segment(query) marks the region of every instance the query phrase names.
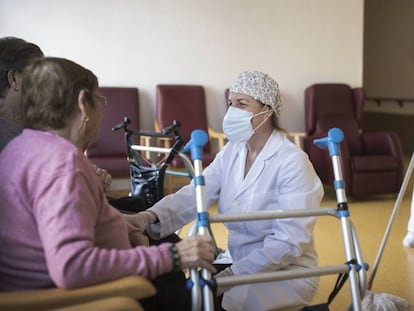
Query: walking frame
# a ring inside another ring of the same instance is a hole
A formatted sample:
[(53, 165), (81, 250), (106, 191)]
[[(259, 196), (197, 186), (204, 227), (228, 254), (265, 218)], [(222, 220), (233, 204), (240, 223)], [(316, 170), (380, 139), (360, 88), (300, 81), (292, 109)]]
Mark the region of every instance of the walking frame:
[(191, 281), (189, 285), (192, 291), (192, 311), (204, 310), (209, 311), (214, 310), (213, 292), (210, 285), (225, 286), (231, 286), (252, 283), (259, 283), (271, 281), (278, 281), (306, 277), (348, 273), (350, 290), (352, 300), (351, 305), (353, 311), (361, 311), (361, 297), (364, 297), (366, 286), (366, 271), (368, 267), (363, 260), (356, 231), (351, 221), (345, 191), (340, 162), (340, 150), (339, 145), (343, 140), (343, 132), (337, 128), (333, 128), (328, 133), (328, 137), (313, 141), (320, 149), (328, 149), (332, 161), (335, 179), (334, 184), (337, 200), (337, 208), (300, 209), (287, 211), (282, 210), (244, 213), (243, 214), (233, 213), (222, 215), (208, 215), (205, 202), (204, 183), (202, 172), (201, 149), (208, 139), (207, 134), (199, 130), (193, 131), (190, 142), (185, 146), (184, 151), (190, 151), (195, 170), (194, 181), (197, 206), (197, 212), (196, 233), (201, 234), (209, 234), (209, 223), (246, 221), (285, 218), (319, 216), (332, 216), (340, 220), (346, 263), (335, 265), (312, 268), (297, 268), (293, 270), (259, 273), (248, 275), (221, 277), (217, 279), (212, 279), (211, 274), (205, 269), (201, 269), (201, 274), (195, 269), (190, 270)]
[[(191, 230), (189, 234), (210, 235), (210, 223), (235, 222), (287, 218), (321, 216), (331, 216), (337, 218), (340, 222), (346, 263), (312, 268), (297, 268), (293, 270), (258, 273), (247, 275), (231, 276), (214, 279), (209, 271), (205, 269), (189, 269), (190, 278), (187, 285), (191, 289), (192, 305), (192, 311), (214, 311), (213, 286), (231, 286), (310, 277), (339, 274), (348, 274), (351, 299), (350, 310), (361, 311), (361, 301), (365, 294), (366, 286), (366, 272), (369, 266), (364, 263), (356, 231), (350, 219), (343, 178), (340, 161), (340, 150), (339, 145), (343, 140), (343, 132), (337, 128), (332, 128), (328, 133), (327, 137), (313, 141), (320, 149), (328, 149), (332, 162), (335, 180), (334, 185), (337, 201), (337, 208), (322, 207), (311, 209), (281, 210), (241, 213), (235, 213), (212, 215), (208, 215), (205, 197), (205, 184), (202, 163), (202, 148), (208, 141), (207, 133), (201, 130), (192, 131), (191, 140), (177, 153), (185, 163), (190, 176), (192, 176), (195, 189), (197, 212), (195, 230)], [(171, 154), (171, 148), (165, 148), (136, 145), (132, 145), (131, 150)], [(186, 157), (185, 152), (190, 152), (193, 163)]]
[[(180, 125), (180, 121), (174, 120), (171, 125), (159, 131), (135, 130), (129, 128), (131, 121), (125, 116), (123, 121), (112, 128), (114, 132), (123, 128), (127, 159), (130, 164), (131, 192), (129, 196), (141, 198), (141, 205), (145, 205), (144, 208), (148, 208), (164, 196), (164, 179), (166, 174), (177, 176), (187, 176), (190, 180), (193, 176), (193, 168), (191, 162), (186, 155), (181, 151), (184, 143), (179, 131)], [(167, 170), (175, 156), (181, 157), (187, 172), (184, 172)], [(151, 146), (150, 145), (152, 139), (165, 139), (167, 138), (173, 141), (171, 148), (162, 148)], [(133, 213), (139, 211), (129, 208), (120, 210), (125, 213)], [(157, 161), (151, 161), (151, 154), (157, 154)], [(152, 183), (150, 187), (143, 190), (142, 185)], [(139, 138), (141, 145), (136, 145), (134, 138)]]

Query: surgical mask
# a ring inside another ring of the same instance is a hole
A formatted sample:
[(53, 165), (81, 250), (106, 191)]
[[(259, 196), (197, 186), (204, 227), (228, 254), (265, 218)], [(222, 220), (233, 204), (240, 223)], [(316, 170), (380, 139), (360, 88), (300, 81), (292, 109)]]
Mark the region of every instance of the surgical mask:
[(260, 124), (254, 130), (251, 123), (251, 119), (256, 116), (260, 115), (264, 113), (268, 113), (270, 111), (265, 111), (255, 114), (251, 112), (242, 109), (236, 108), (230, 106), (223, 120), (223, 129), (224, 133), (229, 141), (233, 143), (244, 142), (248, 141), (254, 133), (259, 127), (263, 125), (267, 118)]

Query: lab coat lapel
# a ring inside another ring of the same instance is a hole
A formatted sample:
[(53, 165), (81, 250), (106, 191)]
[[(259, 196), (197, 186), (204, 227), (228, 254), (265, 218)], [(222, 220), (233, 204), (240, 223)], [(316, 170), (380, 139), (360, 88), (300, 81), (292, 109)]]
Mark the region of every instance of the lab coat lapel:
[[(281, 147), (279, 147), (282, 140), (282, 136), (278, 131), (273, 131), (272, 135), (270, 136), (263, 149), (260, 153), (256, 159), (247, 175), (243, 180), (240, 187), (238, 192), (236, 193), (236, 197), (237, 197), (247, 190), (251, 188), (253, 184), (257, 181), (263, 170), (265, 169), (267, 160), (273, 156), (277, 151)], [(243, 162), (241, 174), (243, 174), (245, 166), (246, 151), (240, 153), (240, 155)]]

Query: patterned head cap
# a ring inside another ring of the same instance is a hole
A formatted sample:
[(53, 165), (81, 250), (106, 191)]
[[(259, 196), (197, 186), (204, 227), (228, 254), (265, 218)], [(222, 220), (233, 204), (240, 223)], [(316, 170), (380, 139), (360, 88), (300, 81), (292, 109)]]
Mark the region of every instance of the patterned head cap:
[(233, 83), (230, 88), (230, 92), (239, 93), (250, 96), (264, 104), (270, 106), (274, 111), (277, 117), (279, 116), (282, 109), (282, 105), (280, 93), (278, 84), (268, 75), (258, 71), (243, 71)]

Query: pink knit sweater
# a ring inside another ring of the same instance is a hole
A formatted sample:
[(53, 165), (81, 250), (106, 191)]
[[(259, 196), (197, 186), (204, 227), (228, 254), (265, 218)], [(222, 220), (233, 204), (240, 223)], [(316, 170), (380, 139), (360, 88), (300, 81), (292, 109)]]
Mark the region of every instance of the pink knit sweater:
[(76, 146), (66, 139), (46, 132), (33, 130), (24, 130), (22, 134), (10, 142), (0, 154), (0, 291), (24, 290), (53, 287), (74, 288), (93, 284), (129, 275), (137, 274), (151, 279), (161, 274), (172, 270), (172, 262), (168, 243), (158, 247), (139, 247), (131, 248), (129, 242), (127, 224), (121, 214), (108, 204), (91, 163)]

